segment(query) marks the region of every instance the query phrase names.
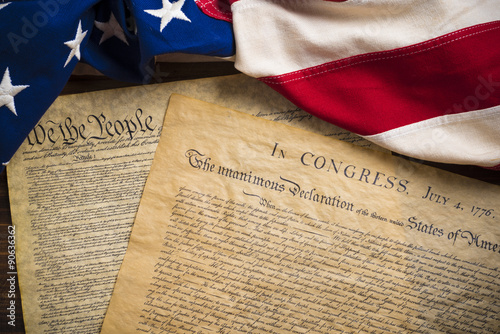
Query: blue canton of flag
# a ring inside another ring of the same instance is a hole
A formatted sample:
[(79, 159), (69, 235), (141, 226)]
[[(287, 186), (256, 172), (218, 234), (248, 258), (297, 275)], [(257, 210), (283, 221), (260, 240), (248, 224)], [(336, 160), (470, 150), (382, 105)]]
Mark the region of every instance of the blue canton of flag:
[(152, 0), (136, 2), (129, 1), (65, 0), (41, 0), (37, 1), (17, 1), (0, 3), (0, 154), (1, 172), (29, 133), (62, 90), (78, 61), (86, 62), (109, 77), (119, 80), (140, 83), (148, 83), (154, 73), (152, 69), (154, 56), (167, 53), (178, 52), (225, 57), (234, 55), (234, 41), (231, 23), (211, 18), (200, 11), (194, 0)]

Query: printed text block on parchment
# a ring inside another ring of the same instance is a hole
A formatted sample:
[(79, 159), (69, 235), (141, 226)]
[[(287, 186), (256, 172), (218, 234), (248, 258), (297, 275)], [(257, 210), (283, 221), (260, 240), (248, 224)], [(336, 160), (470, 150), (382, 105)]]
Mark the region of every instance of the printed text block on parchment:
[(125, 257), (104, 323), (102, 333), (234, 333), (238, 332), (299, 333), (371, 332), (376, 333), (441, 332), (494, 333), (499, 331), (500, 264), (500, 193), (498, 187), (454, 175), (279, 124), (260, 119), (211, 104), (173, 94), (170, 101), (162, 135), (140, 204)]

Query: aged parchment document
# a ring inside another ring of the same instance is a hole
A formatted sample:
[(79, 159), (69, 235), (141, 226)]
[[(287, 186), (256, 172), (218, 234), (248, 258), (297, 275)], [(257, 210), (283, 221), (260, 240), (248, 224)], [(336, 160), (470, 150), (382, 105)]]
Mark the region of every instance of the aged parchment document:
[(172, 92), (178, 92), (264, 117), (317, 131), (325, 135), (337, 135), (361, 145), (370, 145), (366, 141), (306, 114), (264, 84), (243, 75), (196, 80), (64, 96), (58, 99), (31, 133), (8, 167), (8, 176), (13, 222), (16, 227), (18, 268), (26, 331), (30, 333), (98, 333), (107, 308), (117, 273), (127, 246), (130, 231), (159, 138), (168, 98)]
[(500, 329), (500, 189), (495, 186), (408, 162), (394, 157), (178, 95), (173, 95), (170, 100), (163, 132), (143, 194), (127, 249), (101, 333), (458, 333), (498, 333)]

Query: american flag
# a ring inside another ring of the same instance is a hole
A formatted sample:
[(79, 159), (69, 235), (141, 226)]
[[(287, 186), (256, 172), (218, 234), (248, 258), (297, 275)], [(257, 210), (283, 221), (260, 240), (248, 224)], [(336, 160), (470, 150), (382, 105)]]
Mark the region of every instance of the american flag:
[(152, 67), (155, 56), (174, 52), (234, 58), (235, 68), (266, 83), (307, 112), (344, 128), (393, 151), (420, 159), (447, 163), (475, 165), (496, 169), (500, 168), (500, 5), (498, 0), (355, 0), (338, 1), (316, 0), (155, 0), (142, 1), (41, 0), (0, 2), (0, 161), (4, 167), (25, 138), (64, 87), (78, 61), (87, 63), (106, 75), (117, 80), (147, 83), (154, 73)]

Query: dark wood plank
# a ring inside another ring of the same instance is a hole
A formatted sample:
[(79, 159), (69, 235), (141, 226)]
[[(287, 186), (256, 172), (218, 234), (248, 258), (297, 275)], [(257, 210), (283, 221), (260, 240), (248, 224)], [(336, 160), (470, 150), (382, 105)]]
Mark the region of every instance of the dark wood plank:
[[(17, 275), (8, 273), (17, 272), (16, 268), (10, 269), (8, 263), (9, 258), (8, 247), (9, 226), (11, 226), (11, 219), (6, 172), (5, 169), (0, 175), (0, 333), (25, 333), (23, 319), (22, 308)], [(13, 277), (15, 281), (15, 285), (11, 286), (11, 280)], [(15, 326), (10, 325), (9, 322), (12, 324), (13, 319)], [(8, 308), (15, 308), (12, 312)], [(14, 296), (10, 295), (14, 291)], [(14, 307), (10, 305), (14, 302)]]

